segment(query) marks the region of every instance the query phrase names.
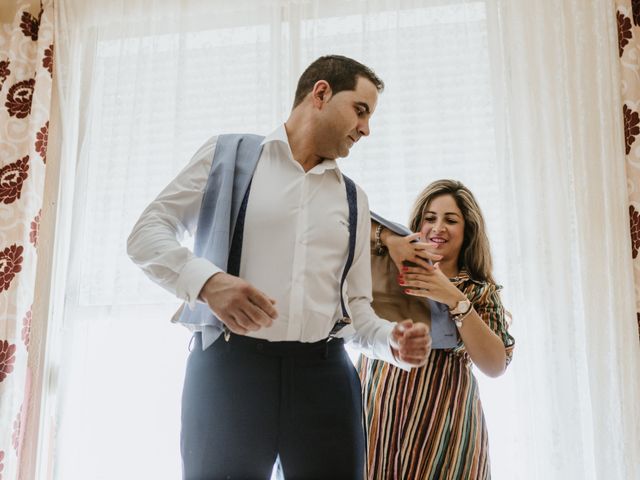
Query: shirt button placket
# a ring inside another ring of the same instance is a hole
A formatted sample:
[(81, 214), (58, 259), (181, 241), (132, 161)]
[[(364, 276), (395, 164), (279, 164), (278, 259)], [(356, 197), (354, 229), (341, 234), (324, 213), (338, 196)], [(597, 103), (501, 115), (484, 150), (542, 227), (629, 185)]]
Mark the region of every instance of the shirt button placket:
[(304, 293), (304, 278), (306, 262), (306, 242), (305, 235), (307, 219), (307, 210), (305, 201), (307, 193), (307, 175), (304, 175), (301, 184), (300, 193), (298, 199), (298, 213), (296, 221), (296, 236), (295, 249), (293, 257), (292, 280), (292, 287), (290, 309), (290, 316), (289, 329), (287, 338), (291, 340), (300, 340), (303, 331)]

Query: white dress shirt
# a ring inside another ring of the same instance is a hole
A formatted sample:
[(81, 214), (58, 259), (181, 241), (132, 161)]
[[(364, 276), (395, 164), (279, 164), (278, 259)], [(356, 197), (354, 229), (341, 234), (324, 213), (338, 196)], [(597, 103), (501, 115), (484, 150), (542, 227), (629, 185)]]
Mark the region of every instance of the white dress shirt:
[[(348, 252), (348, 207), (343, 176), (334, 160), (325, 160), (307, 172), (293, 157), (284, 124), (263, 139), (264, 146), (254, 174), (246, 210), (240, 271), (240, 277), (276, 300), (277, 318), (270, 327), (247, 333), (252, 337), (275, 341), (315, 342), (326, 338), (338, 318), (342, 317), (339, 287)], [(198, 151), (190, 162), (145, 210), (136, 224), (129, 238), (128, 253), (151, 279), (193, 307), (205, 282), (221, 269), (206, 259), (197, 257), (178, 242), (186, 230), (194, 234), (204, 191), (213, 159), (217, 137), (212, 137)], [(371, 306), (370, 219), (367, 195), (358, 187), (358, 217), (355, 256), (345, 284), (345, 297), (353, 324), (343, 328), (340, 335), (351, 341), (366, 354), (407, 368), (405, 363), (394, 360), (390, 347), (392, 323), (377, 317)], [(203, 337), (203, 345), (211, 342)]]

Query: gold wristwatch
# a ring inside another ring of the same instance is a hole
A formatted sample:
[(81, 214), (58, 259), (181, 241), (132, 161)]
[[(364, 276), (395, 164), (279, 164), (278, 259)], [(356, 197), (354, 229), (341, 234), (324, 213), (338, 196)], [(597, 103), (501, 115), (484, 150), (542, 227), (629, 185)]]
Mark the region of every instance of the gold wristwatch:
[(449, 311), (450, 314), (457, 327), (458, 328), (462, 327), (463, 320), (470, 311), (472, 307), (472, 305), (469, 299), (466, 298), (457, 302), (454, 308)]

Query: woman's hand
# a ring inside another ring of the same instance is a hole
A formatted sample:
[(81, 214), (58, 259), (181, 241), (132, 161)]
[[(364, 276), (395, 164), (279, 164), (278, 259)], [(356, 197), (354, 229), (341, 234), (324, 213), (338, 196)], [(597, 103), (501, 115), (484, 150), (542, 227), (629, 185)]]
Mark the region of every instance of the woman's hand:
[[(507, 358), (504, 344), (500, 338), (492, 331), (488, 325), (472, 307), (457, 330), (461, 339), (473, 363), (488, 376), (495, 377), (499, 376), (505, 371)], [(399, 277), (399, 284), (405, 288), (405, 294), (428, 298), (447, 305), (451, 309), (455, 307), (458, 301), (467, 299), (465, 294), (456, 287), (439, 268), (439, 263), (427, 268), (411, 267), (406, 268)]]
[(403, 267), (398, 278), (399, 285), (403, 287), (406, 294), (429, 298), (435, 301), (448, 305), (450, 309), (455, 307), (458, 301), (466, 299), (465, 295), (453, 284), (441, 270), (438, 263), (432, 265), (428, 265), (421, 267)]
[(430, 253), (427, 249), (430, 244), (417, 241), (421, 237), (419, 232), (404, 237), (395, 234), (385, 229), (381, 236), (382, 243), (387, 247), (390, 256), (400, 273), (402, 270), (404, 261), (409, 261), (426, 268), (431, 266), (427, 260), (437, 261), (443, 258), (441, 255)]

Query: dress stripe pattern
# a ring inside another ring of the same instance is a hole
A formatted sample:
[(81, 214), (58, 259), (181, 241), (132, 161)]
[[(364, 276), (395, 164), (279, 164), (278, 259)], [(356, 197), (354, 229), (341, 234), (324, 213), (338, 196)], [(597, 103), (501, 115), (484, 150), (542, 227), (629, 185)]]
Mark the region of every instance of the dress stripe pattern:
[[(362, 383), (365, 424), (367, 439), (367, 480), (393, 479), (397, 480), (444, 479), (490, 479), (488, 435), (476, 380), (471, 370), (470, 359), (461, 341), (456, 348), (448, 350), (433, 350), (425, 366), (407, 372), (385, 362), (361, 357), (358, 369)], [(473, 281), (464, 270), (453, 281), (470, 299), (479, 315), (503, 341), (507, 355), (507, 364), (511, 360), (514, 341), (509, 334), (505, 312), (498, 294), (500, 287), (489, 283)]]

